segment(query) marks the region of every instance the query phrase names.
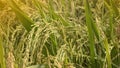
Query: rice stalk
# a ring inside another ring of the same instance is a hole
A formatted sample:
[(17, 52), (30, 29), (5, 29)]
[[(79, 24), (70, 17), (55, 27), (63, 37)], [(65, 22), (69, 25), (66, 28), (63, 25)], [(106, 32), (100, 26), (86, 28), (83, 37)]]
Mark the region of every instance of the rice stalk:
[(70, 26), (72, 24), (68, 23), (70, 22), (66, 20), (61, 16), (54, 12), (54, 8), (52, 6), (53, 0), (50, 0), (49, 3), (49, 8), (48, 8), (51, 16), (53, 19), (61, 21), (61, 23), (65, 26)]
[[(111, 0), (109, 1), (105, 1), (105, 4), (108, 8), (110, 13), (109, 22), (109, 27), (110, 41), (111, 39), (110, 43), (112, 41), (114, 46), (113, 47), (111, 51), (111, 58), (113, 58), (117, 55), (119, 54), (119, 49), (118, 44), (115, 44), (117, 43), (113, 40), (115, 40), (114, 37), (115, 39), (114, 33), (115, 35), (114, 31), (115, 33), (114, 28), (115, 30), (115, 24), (117, 24), (116, 20), (114, 19), (119, 16), (119, 12), (117, 7), (115, 3), (115, 1)], [(110, 62), (114, 63), (112, 64), (116, 64), (116, 66), (119, 66), (120, 61), (118, 57)], [(115, 65), (112, 65), (112, 67), (115, 67)]]
[(108, 66), (106, 67), (111, 68), (112, 68), (112, 64), (111, 66), (112, 63), (110, 53), (111, 49), (110, 51), (110, 44), (109, 46), (108, 42), (106, 38), (104, 41), (104, 46), (106, 50), (106, 58)]
[(48, 8), (43, 4), (41, 3), (37, 0), (33, 0), (33, 2), (35, 6), (38, 10), (40, 14), (42, 17), (43, 18), (45, 18), (45, 12), (42, 7)]

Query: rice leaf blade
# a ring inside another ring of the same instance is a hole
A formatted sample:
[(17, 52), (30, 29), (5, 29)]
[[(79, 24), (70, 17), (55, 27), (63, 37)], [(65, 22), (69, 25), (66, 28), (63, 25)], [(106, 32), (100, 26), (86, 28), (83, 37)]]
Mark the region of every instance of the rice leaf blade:
[(8, 0), (8, 3), (12, 9), (16, 14), (17, 16), (20, 20), (25, 29), (29, 32), (32, 28), (32, 26), (34, 23), (25, 13), (21, 10), (13, 0)]
[(93, 24), (91, 17), (92, 16), (90, 10), (88, 0), (84, 0), (85, 9), (86, 23), (87, 24), (88, 32), (89, 36), (88, 34), (89, 38), (90, 46), (89, 45), (90, 49), (91, 65), (91, 68), (96, 68), (95, 63), (95, 58), (94, 60), (95, 56), (95, 45), (94, 47), (95, 43), (94, 34), (92, 27), (92, 22)]

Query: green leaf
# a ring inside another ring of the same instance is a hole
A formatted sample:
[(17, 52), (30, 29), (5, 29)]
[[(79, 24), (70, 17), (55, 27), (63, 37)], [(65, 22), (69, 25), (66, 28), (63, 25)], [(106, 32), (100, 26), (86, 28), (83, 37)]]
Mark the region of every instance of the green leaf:
[(86, 21), (87, 26), (89, 35), (90, 49), (91, 62), (93, 62), (91, 64), (93, 65), (90, 67), (95, 68), (96, 68), (95, 65), (95, 58), (94, 60), (95, 56), (95, 52), (96, 53), (95, 49), (95, 45), (94, 47), (95, 43), (94, 32), (92, 27), (92, 23), (93, 23), (91, 16), (92, 18), (92, 16), (89, 6), (88, 0), (84, 0), (85, 7), (85, 11)]
[(28, 32), (29, 31), (32, 29), (32, 24), (33, 26), (34, 22), (21, 10), (13, 0), (7, 0), (8, 2), (8, 3), (12, 9), (16, 14), (16, 15), (20, 20), (22, 24), (25, 28)]

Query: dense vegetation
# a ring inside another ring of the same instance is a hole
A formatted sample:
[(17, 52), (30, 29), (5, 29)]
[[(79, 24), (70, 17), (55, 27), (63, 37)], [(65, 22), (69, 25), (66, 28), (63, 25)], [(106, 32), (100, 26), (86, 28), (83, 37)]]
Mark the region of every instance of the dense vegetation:
[(0, 0), (0, 68), (120, 68), (120, 13), (119, 15), (120, 7), (120, 0)]

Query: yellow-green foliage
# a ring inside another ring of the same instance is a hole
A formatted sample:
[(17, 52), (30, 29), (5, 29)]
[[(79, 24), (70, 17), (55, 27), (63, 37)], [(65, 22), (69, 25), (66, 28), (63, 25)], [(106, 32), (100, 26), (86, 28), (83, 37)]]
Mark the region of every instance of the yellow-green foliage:
[(0, 68), (90, 68), (119, 68), (120, 66), (120, 41), (119, 43), (120, 38), (118, 32), (120, 32), (118, 27), (120, 19), (119, 14), (120, 9), (119, 4), (119, 0), (0, 0)]

